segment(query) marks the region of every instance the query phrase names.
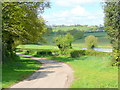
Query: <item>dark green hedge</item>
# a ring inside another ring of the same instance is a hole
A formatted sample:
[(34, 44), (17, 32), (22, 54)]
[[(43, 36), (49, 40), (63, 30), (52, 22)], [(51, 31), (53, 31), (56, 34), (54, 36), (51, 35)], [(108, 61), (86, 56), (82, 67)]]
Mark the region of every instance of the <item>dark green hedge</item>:
[(98, 56), (106, 56), (107, 55), (112, 56), (112, 53), (101, 52), (93, 50), (72, 50), (70, 53), (70, 57), (74, 58), (77, 57), (84, 55)]

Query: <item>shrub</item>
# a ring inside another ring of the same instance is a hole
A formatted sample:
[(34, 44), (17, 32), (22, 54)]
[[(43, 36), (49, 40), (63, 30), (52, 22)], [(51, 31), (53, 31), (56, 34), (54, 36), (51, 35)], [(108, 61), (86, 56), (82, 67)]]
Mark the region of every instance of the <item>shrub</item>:
[(51, 50), (40, 50), (42, 51), (37, 51), (37, 55), (52, 55), (52, 54)]
[(120, 66), (120, 49), (115, 49), (117, 50), (114, 49), (112, 57), (113, 57), (113, 65)]
[(78, 56), (85, 55), (85, 50), (74, 50), (70, 52), (70, 56), (73, 58), (80, 57)]
[(65, 53), (67, 50), (72, 48), (72, 45), (71, 45), (73, 41), (73, 36), (69, 33), (63, 36), (60, 36), (55, 38), (56, 45), (57, 45), (61, 52), (61, 54), (65, 54)]
[(110, 56), (111, 56), (111, 53), (101, 52), (93, 50), (72, 50), (70, 53), (70, 57), (74, 58), (84, 55), (97, 56), (107, 56), (105, 55)]
[(110, 53), (102, 52), (97, 51), (93, 50), (86, 50), (85, 53), (85, 55), (97, 56), (101, 56), (110, 55)]
[(58, 50), (51, 50), (52, 54), (55, 55), (59, 55), (60, 53), (60, 51)]
[(93, 36), (94, 35), (90, 35), (85, 38), (85, 42), (87, 46), (87, 49), (92, 49), (96, 47), (97, 45), (97, 37)]
[(25, 55), (26, 55), (30, 54), (29, 50), (25, 50), (23, 51)]

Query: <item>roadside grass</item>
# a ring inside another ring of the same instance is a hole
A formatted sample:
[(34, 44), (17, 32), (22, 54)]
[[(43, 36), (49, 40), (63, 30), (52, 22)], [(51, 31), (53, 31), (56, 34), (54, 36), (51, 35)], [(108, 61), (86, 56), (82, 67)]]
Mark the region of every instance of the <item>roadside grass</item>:
[(2, 65), (2, 77), (3, 75), (2, 80), (2, 88), (7, 88), (16, 83), (22, 80), (23, 80), (29, 76), (38, 69), (40, 68), (41, 64), (39, 61), (33, 60), (29, 58), (20, 57), (16, 56), (13, 60), (7, 59), (10, 60), (6, 63)]
[(82, 56), (78, 58), (71, 58), (63, 56), (59, 56), (57, 57), (53, 57), (50, 59), (55, 60), (67, 63), (72, 67), (74, 71), (74, 75), (75, 79), (72, 84), (71, 87), (72, 88), (118, 88), (118, 67), (113, 67), (109, 65), (110, 63), (110, 61), (111, 57), (109, 56), (105, 56), (101, 57), (97, 56)]
[(58, 47), (57, 46), (49, 45), (37, 45), (28, 44), (24, 45), (20, 45), (16, 47), (18, 48), (25, 49), (58, 49)]

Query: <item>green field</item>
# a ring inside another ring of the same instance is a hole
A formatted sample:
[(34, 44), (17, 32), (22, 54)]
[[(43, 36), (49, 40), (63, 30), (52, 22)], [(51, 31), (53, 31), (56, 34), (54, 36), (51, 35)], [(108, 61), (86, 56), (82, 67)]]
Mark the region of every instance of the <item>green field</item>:
[(71, 88), (118, 88), (118, 67), (113, 67), (109, 65), (111, 57), (107, 56), (100, 57), (98, 56), (82, 56), (78, 58), (72, 59), (74, 58), (70, 58), (63, 56), (59, 56), (57, 57), (53, 57), (50, 59), (55, 60), (67, 63), (73, 68), (74, 72), (74, 76), (75, 80), (73, 82), (71, 86)]
[(23, 80), (29, 76), (35, 71), (40, 68), (41, 65), (40, 62), (39, 62), (35, 60), (29, 59), (31, 58), (16, 57), (15, 58), (11, 60), (9, 58), (9, 62), (6, 63), (2, 65), (2, 71), (3, 69), (2, 73), (2, 77), (3, 75), (2, 80), (2, 88), (7, 88), (16, 83), (22, 80)]
[[(81, 47), (85, 48), (86, 46), (85, 41), (85, 37), (89, 35), (93, 35), (97, 37), (98, 39), (98, 43), (97, 48), (112, 48), (111, 43), (110, 45), (110, 40), (109, 40), (106, 32), (94, 32), (92, 33), (85, 33), (83, 37), (84, 38), (74, 40), (74, 42), (72, 44), (73, 47)], [(51, 45), (54, 45), (55, 46), (54, 38), (59, 35), (56, 35), (56, 33), (51, 33), (51, 34), (47, 36), (48, 35), (45, 36), (47, 43), (43, 43), (43, 45), (49, 45), (47, 46)]]
[(86, 47), (85, 41), (85, 37), (90, 36), (88, 35), (93, 35), (97, 37), (98, 39), (98, 47), (96, 48), (112, 48), (111, 43), (110, 45), (110, 40), (108, 38), (107, 33), (103, 32), (96, 32), (94, 33), (85, 33), (83, 38), (81, 39), (76, 40), (73, 42), (73, 46), (84, 47)]
[(99, 28), (94, 26), (89, 27), (85, 26), (61, 26), (63, 27), (58, 26), (56, 27), (52, 27), (53, 31), (56, 31), (61, 30), (66, 31), (70, 30), (75, 29), (82, 31), (87, 31), (93, 29), (95, 30)]
[(56, 49), (54, 50), (58, 49), (57, 46), (49, 45), (35, 45), (31, 44), (27, 44), (25, 45), (21, 45), (17, 46), (17, 48), (28, 49), (54, 49), (52, 50)]

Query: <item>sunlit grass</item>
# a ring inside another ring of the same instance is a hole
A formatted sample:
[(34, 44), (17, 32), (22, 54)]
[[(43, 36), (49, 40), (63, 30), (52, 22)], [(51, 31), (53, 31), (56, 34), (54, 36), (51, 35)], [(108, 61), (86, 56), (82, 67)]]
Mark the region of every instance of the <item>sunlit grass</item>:
[(118, 67), (114, 67), (110, 66), (110, 57), (108, 56), (103, 57), (87, 56), (82, 56), (78, 58), (73, 59), (71, 58), (67, 58), (63, 56), (61, 58), (61, 56), (59, 57), (52, 57), (51, 59), (60, 61), (68, 63), (72, 67), (74, 71), (74, 75), (75, 79), (73, 82), (71, 86), (71, 88), (118, 88)]
[[(84, 43), (78, 44), (80, 43), (74, 43), (72, 44), (73, 48), (78, 47), (87, 48), (86, 44)], [(109, 44), (100, 44), (95, 48), (106, 48), (111, 49), (113, 47)]]
[(21, 45), (17, 46), (17, 48), (28, 49), (58, 49), (58, 47), (57, 46), (49, 45), (37, 45), (27, 44), (29, 45), (25, 44), (27, 45)]

